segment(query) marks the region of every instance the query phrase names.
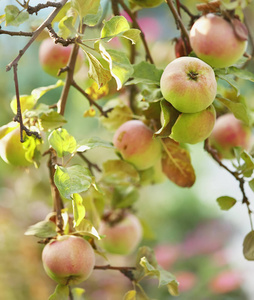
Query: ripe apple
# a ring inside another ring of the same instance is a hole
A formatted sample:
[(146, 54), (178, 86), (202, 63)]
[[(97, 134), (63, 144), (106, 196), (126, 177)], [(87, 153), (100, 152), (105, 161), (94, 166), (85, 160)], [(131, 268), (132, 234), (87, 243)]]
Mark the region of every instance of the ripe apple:
[(249, 149), (251, 142), (251, 128), (238, 119), (231, 113), (226, 114), (221, 116), (217, 119), (213, 130), (210, 137), (210, 142), (211, 146), (217, 150), (219, 155), (221, 158), (230, 159), (234, 158), (234, 154), (233, 149), (235, 147), (241, 147), (246, 150)]
[(81, 237), (65, 235), (66, 236), (60, 236), (55, 240), (53, 240), (44, 247), (42, 254), (42, 259), (44, 268), (48, 276), (57, 282), (64, 285), (71, 285), (78, 284), (87, 279), (91, 274), (94, 268), (95, 262), (95, 256), (94, 251), (90, 243)]
[(207, 64), (198, 58), (188, 57), (177, 58), (167, 65), (162, 75), (160, 83), (163, 97), (175, 107), (179, 111), (185, 113), (197, 113), (207, 108), (215, 99), (217, 88), (217, 83), (213, 69)]
[[(57, 76), (59, 69), (63, 68), (67, 65), (72, 49), (73, 45), (70, 45), (66, 47), (62, 46), (62, 44), (55, 44), (53, 40), (50, 38), (46, 38), (48, 39), (43, 40), (40, 46), (39, 51), (39, 60), (42, 67), (45, 72), (52, 76), (59, 78), (65, 78), (66, 74), (65, 72), (63, 73), (59, 76)], [(82, 51), (79, 51), (75, 68), (75, 72), (77, 72), (81, 67), (83, 60), (83, 55)]]
[(140, 242), (142, 238), (142, 227), (139, 220), (135, 215), (131, 214), (127, 214), (123, 219), (116, 223), (112, 225), (106, 221), (102, 221), (99, 231), (100, 234), (106, 236), (101, 241), (103, 248), (108, 252), (113, 254), (126, 255), (131, 254), (136, 248)]
[(130, 3), (133, 4), (137, 5), (143, 8), (150, 8), (158, 6), (163, 2), (165, 1), (163, 0), (129, 0)]
[(241, 58), (245, 51), (247, 46), (247, 41), (241, 39), (235, 34), (233, 26), (228, 21), (221, 17), (210, 13), (201, 17), (195, 22), (190, 31), (190, 42), (191, 46), (198, 57), (213, 67), (222, 68), (230, 66), (234, 64)]
[(206, 109), (200, 112), (191, 114), (184, 113), (180, 114), (172, 128), (172, 133), (171, 131), (170, 137), (176, 141), (182, 143), (196, 144), (206, 139), (211, 133), (213, 129), (215, 123), (216, 117), (216, 113), (215, 109), (212, 104)]
[(133, 164), (138, 170), (143, 170), (152, 167), (159, 158), (161, 154), (161, 144), (159, 140), (153, 138), (153, 131), (140, 120), (131, 120), (122, 124), (117, 130), (114, 135), (113, 139), (113, 143), (122, 156), (124, 160), (128, 162)]
[(28, 161), (25, 156), (26, 151), (23, 147), (23, 145), (20, 141), (20, 131), (19, 126), (15, 124), (13, 128), (8, 128), (8, 130), (12, 130), (9, 132), (0, 139), (0, 155), (3, 160), (7, 163), (16, 166), (21, 166), (25, 167), (31, 165), (31, 162)]

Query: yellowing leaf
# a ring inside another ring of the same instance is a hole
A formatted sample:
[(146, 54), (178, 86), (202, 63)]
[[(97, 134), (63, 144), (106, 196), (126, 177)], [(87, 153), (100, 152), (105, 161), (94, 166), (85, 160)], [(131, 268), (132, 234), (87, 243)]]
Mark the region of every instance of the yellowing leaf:
[(84, 91), (94, 100), (97, 100), (102, 98), (108, 95), (109, 89), (109, 88), (108, 84), (106, 84), (102, 87), (100, 89), (97, 82), (93, 82), (91, 86)]
[(168, 138), (166, 139), (162, 139), (163, 145), (165, 150), (165, 154), (162, 160), (162, 165), (163, 171), (168, 178), (173, 182), (181, 187), (191, 187), (195, 182), (196, 177), (195, 172), (191, 163), (189, 152), (185, 149), (181, 148), (179, 144)]

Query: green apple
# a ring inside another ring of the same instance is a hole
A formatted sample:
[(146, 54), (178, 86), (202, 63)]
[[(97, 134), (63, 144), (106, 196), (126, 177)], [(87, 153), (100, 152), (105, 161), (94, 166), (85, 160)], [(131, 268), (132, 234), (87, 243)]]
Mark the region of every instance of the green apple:
[(26, 151), (23, 147), (23, 145), (20, 141), (20, 130), (19, 125), (15, 124), (14, 127), (8, 127), (7, 130), (8, 133), (3, 136), (0, 140), (0, 155), (3, 160), (7, 163), (16, 166), (21, 166), (25, 167), (31, 165), (31, 162), (28, 161), (25, 156)]
[(179, 111), (183, 113), (194, 113), (199, 112), (205, 109), (210, 105), (211, 105), (215, 98), (217, 89), (217, 83), (213, 69), (207, 64), (198, 58), (190, 57), (181, 57), (177, 58), (167, 65), (162, 75), (160, 82), (161, 91), (164, 98), (174, 106)]
[(209, 139), (211, 146), (217, 150), (219, 155), (221, 158), (230, 159), (234, 158), (234, 154), (233, 149), (235, 147), (241, 147), (246, 150), (250, 149), (251, 139), (251, 128), (238, 119), (231, 113), (226, 114), (221, 116), (217, 119), (213, 130)]
[(213, 67), (218, 68), (222, 68), (230, 66), (234, 64), (241, 58), (245, 51), (247, 46), (247, 41), (241, 39), (237, 36), (231, 23), (219, 16), (210, 13), (203, 16), (196, 21), (192, 27), (190, 31), (190, 42), (191, 46), (198, 57)]
[(206, 109), (202, 111), (197, 113), (189, 114), (184, 113), (180, 114), (172, 128), (172, 133), (171, 131), (170, 137), (176, 141), (182, 143), (196, 144), (208, 138), (212, 131), (215, 123), (216, 117), (216, 113), (215, 109), (212, 104)]
[(143, 170), (152, 167), (159, 158), (161, 154), (161, 142), (157, 139), (153, 138), (153, 131), (140, 120), (130, 120), (121, 125), (117, 130), (114, 135), (113, 140), (114, 145), (120, 153), (124, 160), (128, 162), (133, 164), (138, 170)]
[[(72, 45), (65, 47), (61, 44), (55, 44), (53, 40), (50, 38), (46, 38), (48, 39), (43, 40), (40, 46), (39, 51), (39, 61), (44, 71), (50, 75), (58, 78), (62, 78), (62, 79), (66, 77), (66, 72), (63, 73), (59, 76), (57, 76), (59, 69), (66, 67), (70, 57), (72, 49)], [(75, 72), (77, 72), (81, 67), (84, 59), (82, 51), (79, 51), (75, 68)]]
[(53, 240), (44, 247), (42, 254), (42, 259), (44, 268), (48, 276), (60, 284), (67, 285), (75, 285), (80, 283), (88, 278), (91, 274), (94, 268), (95, 262), (95, 256), (94, 251), (90, 243), (81, 237), (65, 235), (66, 236), (60, 236), (55, 240)]
[(113, 254), (126, 255), (131, 254), (136, 248), (140, 242), (142, 238), (143, 231), (140, 222), (136, 216), (132, 214), (127, 214), (123, 219), (116, 223), (112, 225), (106, 221), (102, 221), (99, 231), (100, 235), (105, 235), (105, 237), (101, 240), (102, 246), (106, 251)]

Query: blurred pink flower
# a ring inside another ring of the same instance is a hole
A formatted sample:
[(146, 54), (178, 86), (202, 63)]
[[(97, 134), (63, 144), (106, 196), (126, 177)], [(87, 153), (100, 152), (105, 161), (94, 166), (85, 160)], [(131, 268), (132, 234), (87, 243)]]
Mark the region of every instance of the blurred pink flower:
[(211, 290), (215, 293), (220, 294), (228, 293), (229, 292), (237, 289), (240, 288), (242, 281), (242, 279), (239, 274), (235, 271), (229, 270), (225, 270), (220, 273), (215, 277), (211, 280), (210, 285), (209, 285)]

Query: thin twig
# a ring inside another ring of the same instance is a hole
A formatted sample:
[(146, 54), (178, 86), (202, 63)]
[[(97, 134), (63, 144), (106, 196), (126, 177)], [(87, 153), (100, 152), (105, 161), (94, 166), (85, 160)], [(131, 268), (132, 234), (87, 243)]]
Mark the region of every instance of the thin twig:
[(204, 148), (212, 157), (218, 164), (228, 172), (239, 182), (239, 186), (243, 196), (242, 200), (242, 204), (245, 204), (247, 207), (249, 218), (250, 220), (251, 230), (253, 230), (252, 214), (252, 210), (250, 208), (250, 203), (247, 197), (244, 186), (245, 182), (244, 178), (239, 172), (230, 170), (227, 166), (223, 164), (218, 155), (218, 153), (215, 149), (211, 147), (209, 143), (209, 139), (206, 139), (204, 144)]
[(24, 54), (31, 45), (45, 28), (52, 22), (55, 17), (59, 12), (64, 5), (68, 0), (60, 0), (62, 1), (58, 2), (58, 6), (47, 18), (34, 32), (31, 38), (22, 50), (20, 50), (18, 56), (10, 63), (6, 66), (6, 71), (10, 71), (13, 66), (18, 64), (19, 61)]
[(57, 8), (62, 7), (61, 4), (62, 3), (51, 2), (49, 1), (44, 4), (40, 3), (38, 5), (34, 6), (35, 7), (29, 6), (27, 7), (27, 11), (29, 14), (33, 14), (36, 13), (36, 14), (42, 9), (50, 7), (55, 7)]
[(182, 35), (186, 37), (187, 42), (189, 43), (189, 36), (188, 32), (183, 23), (181, 18), (178, 13), (172, 1), (173, 0), (165, 0), (169, 7), (175, 19), (177, 25), (177, 29), (179, 26), (182, 33)]
[(2, 30), (0, 26), (0, 34), (4, 34), (12, 36), (24, 36), (29, 37), (33, 36), (34, 33), (32, 32), (15, 31)]
[(78, 151), (78, 155), (87, 163), (88, 167), (92, 174), (93, 174), (92, 168), (93, 170), (93, 168), (95, 169), (99, 172), (103, 172), (102, 171), (98, 165), (89, 161), (85, 156), (83, 153), (79, 152)]
[(105, 265), (103, 266), (95, 266), (94, 269), (97, 270), (115, 270), (120, 272), (132, 281), (134, 280), (133, 272), (131, 272), (137, 269), (134, 267), (117, 267), (109, 265)]
[(108, 111), (103, 111), (103, 108), (92, 99), (89, 94), (86, 93), (85, 90), (84, 90), (73, 80), (71, 84), (72, 84), (72, 86), (78, 90), (82, 95), (86, 97), (89, 102), (91, 106), (95, 106), (100, 112), (104, 117), (108, 117), (108, 112), (109, 112), (113, 109), (106, 110)]
[(114, 15), (116, 16), (120, 15), (118, 4), (118, 1), (116, 0), (111, 0), (112, 10)]

